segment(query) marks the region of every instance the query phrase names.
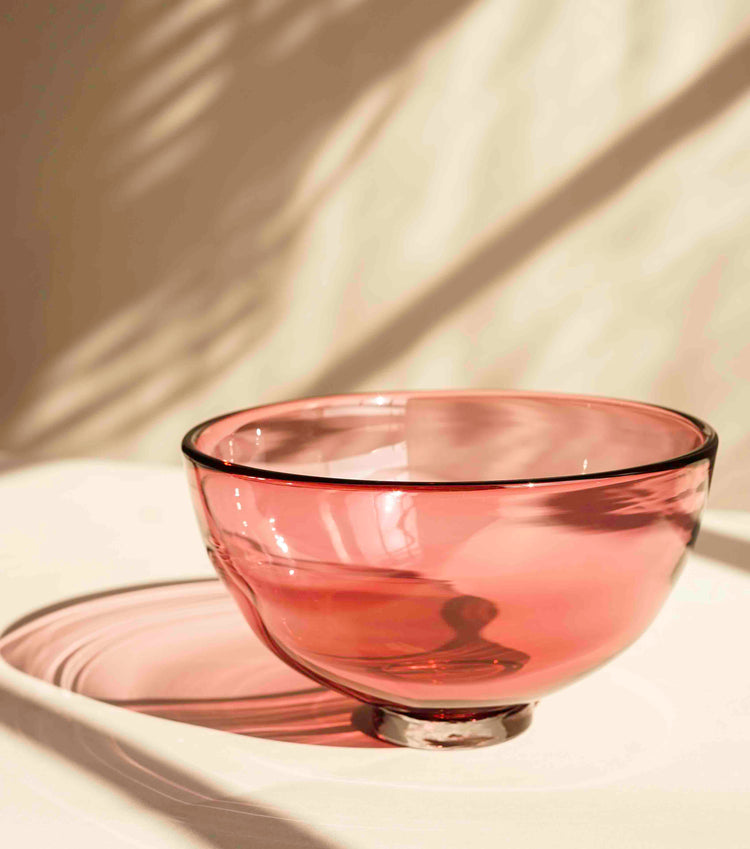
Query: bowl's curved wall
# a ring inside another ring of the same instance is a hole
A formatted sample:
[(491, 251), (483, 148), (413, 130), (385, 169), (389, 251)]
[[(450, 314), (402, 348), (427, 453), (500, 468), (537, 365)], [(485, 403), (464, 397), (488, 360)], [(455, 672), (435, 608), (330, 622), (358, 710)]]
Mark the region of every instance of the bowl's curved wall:
[(704, 459), (681, 468), (641, 475), (529, 485), (436, 489), (371, 485), (354, 486), (254, 478), (213, 470), (188, 461), (193, 496), (211, 559), (256, 632), (284, 659), (327, 684), (366, 701), (412, 707), (486, 708), (534, 700), (592, 670), (632, 643), (644, 631), (664, 602), (697, 530), (708, 487), (710, 460)]

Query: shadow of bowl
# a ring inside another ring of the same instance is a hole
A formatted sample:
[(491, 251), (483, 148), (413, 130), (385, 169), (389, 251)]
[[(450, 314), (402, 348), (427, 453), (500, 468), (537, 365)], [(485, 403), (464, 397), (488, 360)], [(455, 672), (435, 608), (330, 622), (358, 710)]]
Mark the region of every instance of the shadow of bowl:
[(133, 587), (79, 598), (32, 613), (10, 626), (0, 639), (0, 656), (15, 669), (61, 688), (132, 711), (227, 732), (296, 743), (367, 748), (387, 745), (364, 734), (351, 720), (359, 703), (316, 685), (283, 664), (258, 642), (218, 580), (202, 580)]

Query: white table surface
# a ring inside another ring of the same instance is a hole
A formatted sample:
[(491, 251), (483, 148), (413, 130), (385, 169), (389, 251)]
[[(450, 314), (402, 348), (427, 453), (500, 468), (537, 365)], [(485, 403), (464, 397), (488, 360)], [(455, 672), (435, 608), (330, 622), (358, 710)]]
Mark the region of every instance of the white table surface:
[[(750, 634), (750, 515), (709, 510), (698, 547), (663, 611), (644, 637), (606, 668), (541, 702), (530, 730), (507, 744), (471, 751), (424, 752), (394, 748), (327, 747), (238, 735), (135, 713), (53, 686), (0, 662), (0, 829), (2, 846), (151, 847), (294, 847), (364, 849), (428, 847), (529, 847), (633, 849), (750, 846), (750, 680), (747, 647)], [(0, 477), (0, 630), (29, 613), (62, 600), (118, 587), (211, 574), (195, 525), (180, 469), (83, 461), (19, 468)]]

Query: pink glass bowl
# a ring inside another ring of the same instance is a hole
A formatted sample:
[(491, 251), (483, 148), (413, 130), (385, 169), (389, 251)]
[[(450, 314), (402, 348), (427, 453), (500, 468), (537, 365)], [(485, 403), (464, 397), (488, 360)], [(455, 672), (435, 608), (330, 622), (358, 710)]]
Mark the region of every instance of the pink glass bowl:
[(586, 396), (487, 391), (374, 393), (303, 399), (224, 415), (193, 428), (183, 440), (194, 503), (211, 560), (255, 632), (271, 650), (296, 670), (369, 706), (368, 727), (384, 740), (421, 748), (487, 745), (514, 736), (529, 725), (534, 702), (611, 660), (643, 633), (665, 600), (696, 537), (719, 441), (713, 429), (689, 415), (641, 403)]

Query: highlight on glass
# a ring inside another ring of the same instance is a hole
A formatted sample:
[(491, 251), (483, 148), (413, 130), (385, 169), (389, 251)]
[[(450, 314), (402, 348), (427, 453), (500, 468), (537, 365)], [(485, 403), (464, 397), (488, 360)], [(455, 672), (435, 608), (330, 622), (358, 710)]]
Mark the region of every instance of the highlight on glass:
[(418, 748), (468, 747), (493, 744), (517, 735), (530, 725), (534, 703), (611, 660), (645, 631), (665, 601), (696, 538), (719, 442), (713, 428), (688, 414), (638, 402), (564, 394), (468, 390), (462, 391), (390, 392), (309, 398), (230, 413), (194, 427), (182, 444), (195, 507), (210, 559), (252, 628), (266, 646), (297, 671), (366, 705), (360, 722), (385, 741)]

